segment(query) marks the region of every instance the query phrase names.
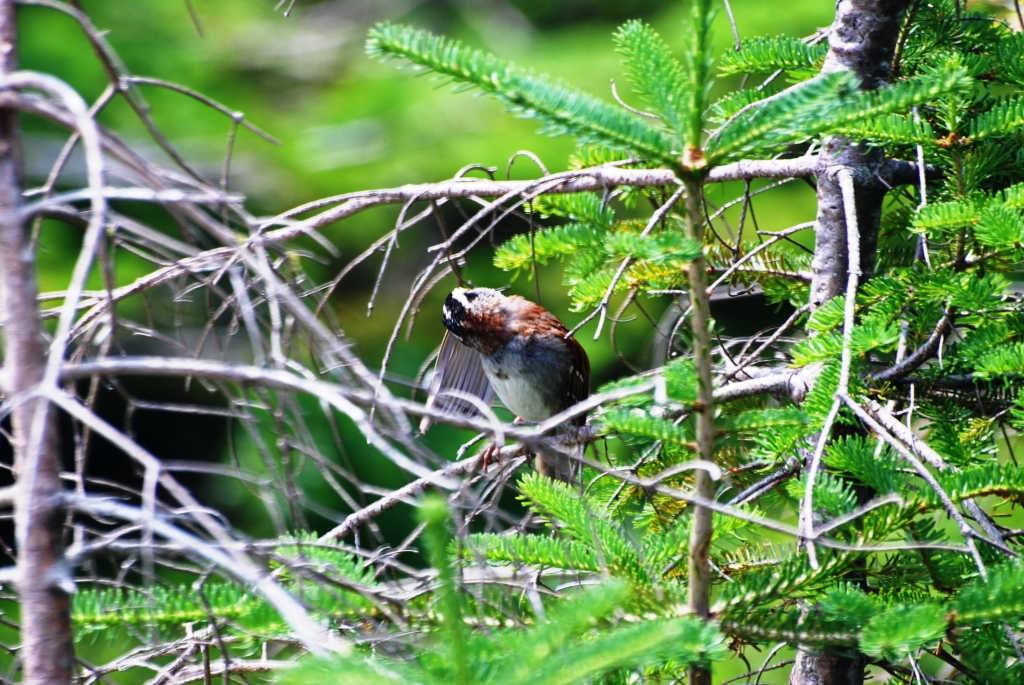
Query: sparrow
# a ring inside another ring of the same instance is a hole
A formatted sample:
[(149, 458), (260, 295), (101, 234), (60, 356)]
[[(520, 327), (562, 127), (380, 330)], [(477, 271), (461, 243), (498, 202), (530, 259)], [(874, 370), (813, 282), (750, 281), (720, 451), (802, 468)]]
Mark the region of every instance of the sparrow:
[[(519, 296), (505, 296), (496, 290), (485, 288), (456, 288), (447, 298), (442, 309), (442, 320), (447, 330), (439, 352), (426, 406), (450, 413), (480, 415), (473, 403), (447, 393), (473, 395), (489, 406), (495, 396), (522, 421), (541, 422), (589, 397), (590, 362), (581, 345), (573, 338), (566, 338), (567, 329), (561, 321), (544, 308)], [(565, 454), (537, 454), (535, 465), (540, 474), (566, 482), (573, 481), (573, 466)], [(578, 415), (571, 420), (571, 425), (582, 426), (586, 416)], [(424, 419), (421, 432), (430, 426), (429, 419)]]

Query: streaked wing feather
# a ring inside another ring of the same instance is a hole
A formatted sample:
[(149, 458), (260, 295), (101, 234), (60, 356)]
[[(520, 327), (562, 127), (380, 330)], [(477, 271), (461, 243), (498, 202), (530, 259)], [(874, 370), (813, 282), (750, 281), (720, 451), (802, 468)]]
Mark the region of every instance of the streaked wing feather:
[[(479, 352), (463, 344), (449, 332), (446, 332), (439, 351), (426, 403), (426, 407), (454, 415), (477, 417), (482, 413), (471, 402), (444, 394), (448, 392), (456, 392), (478, 397), (486, 405), (490, 406), (493, 402), (495, 394), (485, 374)], [(420, 433), (426, 432), (432, 424), (430, 417), (424, 417), (420, 424)]]

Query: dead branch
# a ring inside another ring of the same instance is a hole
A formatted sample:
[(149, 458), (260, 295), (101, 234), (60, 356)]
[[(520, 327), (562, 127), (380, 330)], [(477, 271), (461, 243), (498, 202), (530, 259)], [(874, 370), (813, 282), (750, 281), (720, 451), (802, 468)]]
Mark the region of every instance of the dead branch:
[(68, 494), (65, 498), (67, 506), (76, 511), (91, 515), (151, 525), (156, 534), (174, 542), (214, 563), (225, 572), (257, 588), (260, 592), (290, 624), (307, 649), (314, 653), (325, 654), (331, 651), (344, 651), (348, 649), (347, 643), (336, 636), (331, 636), (310, 618), (305, 609), (266, 574), (249, 565), (238, 565), (236, 557), (188, 533), (156, 516), (147, 521), (147, 515), (142, 510), (112, 500)]

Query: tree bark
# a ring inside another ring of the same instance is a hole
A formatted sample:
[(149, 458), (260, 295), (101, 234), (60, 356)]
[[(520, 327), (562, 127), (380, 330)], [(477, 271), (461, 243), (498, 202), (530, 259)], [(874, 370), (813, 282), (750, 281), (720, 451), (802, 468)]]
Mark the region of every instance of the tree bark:
[[(861, 270), (865, 280), (873, 273), (882, 203), (891, 178), (892, 166), (880, 153), (854, 141), (839, 137), (831, 141), (819, 155), (816, 173), (818, 206), (815, 253), (812, 265), (811, 305), (815, 308), (844, 292), (847, 274), (846, 232), (842, 197), (835, 174), (841, 167), (849, 170), (854, 180), (861, 241)], [(852, 71), (861, 79), (861, 88), (872, 90), (885, 85), (891, 76), (891, 65), (897, 43), (901, 20), (910, 0), (840, 0), (829, 37), (829, 50), (821, 72)]]
[[(18, 557), (21, 639), (20, 653), (24, 671), (23, 683), (34, 685), (55, 685), (69, 683), (72, 675), (73, 644), (70, 620), (69, 575), (64, 557), (63, 538), (64, 511), (60, 478), (60, 455), (54, 416), (43, 399), (17, 402), (12, 413), (14, 468), (16, 480), (15, 517)], [(36, 297), (38, 292), (33, 248), (26, 223), (19, 218), (22, 196), (20, 133), (17, 111), (0, 108), (0, 306), (4, 343), (3, 389), (9, 398), (24, 398), (43, 380), (46, 351)], [(15, 0), (0, 0), (0, 76), (6, 76), (17, 70), (17, 32)], [(28, 450), (33, 426), (41, 420), (43, 429), (37, 450)]]
[[(892, 180), (892, 167), (879, 150), (873, 150), (859, 142), (839, 137), (830, 141), (820, 153), (816, 172), (818, 209), (815, 230), (816, 237), (810, 297), (811, 308), (816, 308), (845, 292), (849, 264), (846, 226), (843, 199), (837, 176), (840, 169), (846, 169), (853, 179), (860, 240), (860, 266), (864, 280), (871, 277), (876, 262), (877, 244), (883, 200)], [(890, 80), (892, 63), (903, 17), (910, 0), (838, 0), (835, 20), (829, 33), (829, 51), (822, 69), (823, 73), (845, 70), (854, 72), (861, 80), (861, 88), (872, 90), (885, 85)], [(790, 676), (789, 685), (863, 685), (865, 660), (863, 656), (823, 652), (800, 646)]]
[(861, 238), (860, 266), (863, 279), (871, 278), (875, 266), (882, 205), (887, 188), (882, 181), (888, 166), (880, 152), (844, 138), (836, 138), (829, 142), (820, 153), (816, 172), (818, 207), (815, 228), (815, 253), (812, 261), (811, 306), (814, 310), (831, 299), (845, 293), (848, 271), (848, 249), (844, 206), (837, 174), (842, 168), (850, 171), (855, 186), (856, 206)]
[(796, 654), (796, 661), (792, 668), (790, 676), (790, 685), (859, 685), (864, 682), (864, 669), (867, 661), (861, 654), (853, 657), (834, 653), (815, 651), (801, 647)]

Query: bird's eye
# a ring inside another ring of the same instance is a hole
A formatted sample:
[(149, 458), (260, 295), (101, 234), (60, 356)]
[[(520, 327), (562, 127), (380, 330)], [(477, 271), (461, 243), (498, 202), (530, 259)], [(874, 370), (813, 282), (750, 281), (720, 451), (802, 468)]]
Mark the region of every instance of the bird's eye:
[(476, 292), (469, 291), (464, 294), (465, 298), (467, 302), (472, 302), (479, 296)]

